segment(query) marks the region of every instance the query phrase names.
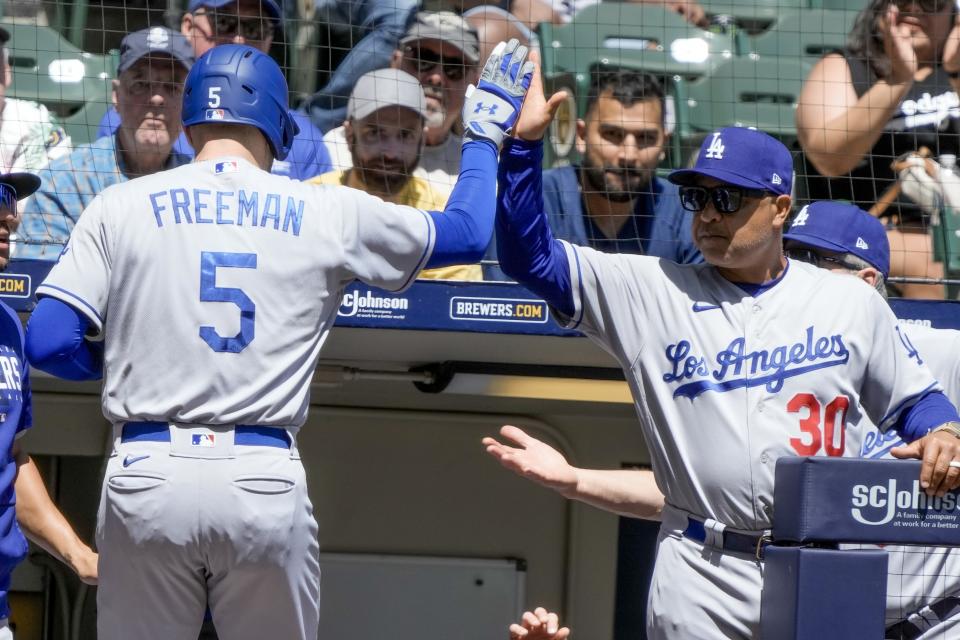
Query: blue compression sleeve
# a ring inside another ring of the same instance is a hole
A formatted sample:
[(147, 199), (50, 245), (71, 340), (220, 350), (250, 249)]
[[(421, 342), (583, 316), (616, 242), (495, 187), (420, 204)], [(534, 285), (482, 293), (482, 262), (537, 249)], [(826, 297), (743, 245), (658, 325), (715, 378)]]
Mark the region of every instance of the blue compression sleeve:
[(960, 421), (957, 410), (941, 391), (932, 391), (923, 396), (920, 400), (902, 412), (893, 428), (905, 442), (911, 442), (924, 436), (932, 429), (945, 423), (953, 421)]
[(76, 381), (101, 379), (103, 367), (103, 343), (85, 340), (85, 334), (89, 325), (88, 320), (64, 302), (54, 298), (42, 298), (30, 317), (27, 327), (25, 352), (28, 360), (34, 367), (58, 377)]
[(443, 212), (430, 211), (436, 230), (436, 238), (433, 251), (426, 268), (478, 263), (482, 258), (492, 236), (496, 198), (494, 186), (497, 167), (497, 149), (490, 140), (471, 140), (463, 145), (460, 174)]
[(544, 208), (542, 189), (542, 167), (543, 141), (530, 142), (517, 139), (510, 139), (504, 144), (499, 171), (496, 228), (497, 249), (501, 268), (505, 273), (545, 300), (564, 316), (571, 317), (574, 313), (573, 294), (568, 261), (564, 247), (553, 236)]

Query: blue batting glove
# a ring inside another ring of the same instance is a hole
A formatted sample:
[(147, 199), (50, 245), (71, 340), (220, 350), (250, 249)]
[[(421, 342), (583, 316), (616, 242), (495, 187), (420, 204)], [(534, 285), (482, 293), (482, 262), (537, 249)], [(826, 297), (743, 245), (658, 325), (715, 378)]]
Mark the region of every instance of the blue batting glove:
[(525, 60), (529, 49), (519, 44), (518, 40), (512, 39), (507, 43), (501, 42), (493, 50), (484, 67), (477, 86), (469, 85), (462, 114), (465, 142), (474, 139), (489, 139), (499, 148), (515, 124), (528, 89), (531, 83), (534, 66), (533, 62)]

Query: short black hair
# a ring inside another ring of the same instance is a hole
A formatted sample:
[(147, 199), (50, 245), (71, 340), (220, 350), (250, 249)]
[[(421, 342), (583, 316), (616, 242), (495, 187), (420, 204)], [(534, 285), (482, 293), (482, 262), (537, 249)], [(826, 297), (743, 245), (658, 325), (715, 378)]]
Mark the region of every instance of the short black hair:
[(601, 95), (611, 91), (611, 97), (625, 106), (631, 106), (638, 102), (655, 99), (659, 102), (661, 109), (661, 120), (665, 119), (665, 96), (661, 82), (655, 76), (645, 72), (629, 69), (602, 67), (594, 67), (591, 72), (591, 89), (589, 93), (586, 108), (587, 114), (596, 105)]

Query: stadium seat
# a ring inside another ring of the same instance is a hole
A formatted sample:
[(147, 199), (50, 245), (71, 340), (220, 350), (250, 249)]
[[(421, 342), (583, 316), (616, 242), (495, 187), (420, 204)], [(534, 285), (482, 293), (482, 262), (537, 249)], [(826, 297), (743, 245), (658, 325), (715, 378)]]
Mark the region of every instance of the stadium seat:
[(13, 79), (8, 96), (42, 103), (58, 118), (75, 144), (88, 142), (95, 138), (100, 120), (111, 102), (111, 81), (115, 74), (116, 60), (111, 56), (98, 56), (83, 52), (50, 27), (0, 22), (11, 34), (9, 48)]
[(852, 11), (807, 9), (781, 12), (770, 28), (752, 39), (751, 44), (751, 51), (762, 56), (801, 57), (811, 57), (818, 58), (828, 52), (845, 46), (848, 35), (853, 26), (857, 13)]
[(727, 33), (714, 33), (694, 27), (677, 15), (658, 6), (615, 2), (604, 2), (584, 9), (569, 25), (557, 26), (542, 23), (540, 30), (545, 75), (550, 76), (565, 72), (576, 73), (581, 90), (586, 89), (589, 82), (588, 69), (597, 64), (638, 68), (659, 75), (677, 75), (689, 78), (697, 78), (708, 74), (726, 59), (736, 54), (735, 35)]
[(811, 0), (810, 7), (815, 8), (845, 10), (857, 12), (864, 8), (867, 4), (869, 0)]
[(796, 137), (795, 114), (798, 98), (803, 82), (813, 63), (812, 59), (774, 58), (745, 59), (729, 60), (711, 75), (685, 87), (684, 95), (678, 95), (678, 132), (682, 138), (689, 141), (684, 147), (697, 147), (704, 134), (722, 126), (752, 126), (769, 133), (791, 146)]
[(702, 0), (701, 4), (709, 16), (715, 20), (717, 16), (729, 16), (736, 23), (749, 28), (755, 24), (768, 23), (777, 17), (782, 11), (807, 9), (810, 5), (810, 0)]

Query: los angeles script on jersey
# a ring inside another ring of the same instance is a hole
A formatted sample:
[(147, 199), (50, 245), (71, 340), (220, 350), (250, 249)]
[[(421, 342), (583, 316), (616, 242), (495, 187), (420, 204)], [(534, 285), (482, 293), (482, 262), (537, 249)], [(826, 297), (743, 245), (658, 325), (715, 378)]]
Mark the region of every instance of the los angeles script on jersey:
[(214, 191), (207, 189), (189, 189), (177, 188), (149, 194), (149, 198), (158, 228), (166, 223), (183, 224), (206, 224), (229, 225), (269, 228), (299, 237), (304, 209), (304, 200), (275, 193), (264, 193), (240, 189), (236, 192)]
[(761, 350), (746, 351), (746, 341), (742, 337), (734, 339), (727, 347), (715, 355), (710, 364), (705, 356), (694, 353), (690, 340), (683, 339), (666, 347), (665, 354), (671, 369), (662, 376), (665, 382), (685, 382), (674, 389), (673, 398), (686, 397), (692, 399), (707, 391), (725, 392), (741, 388), (764, 386), (772, 393), (780, 391), (786, 379), (824, 368), (842, 365), (848, 363), (849, 353), (840, 334), (817, 337), (814, 326), (806, 327), (804, 338), (792, 345), (783, 345)]

